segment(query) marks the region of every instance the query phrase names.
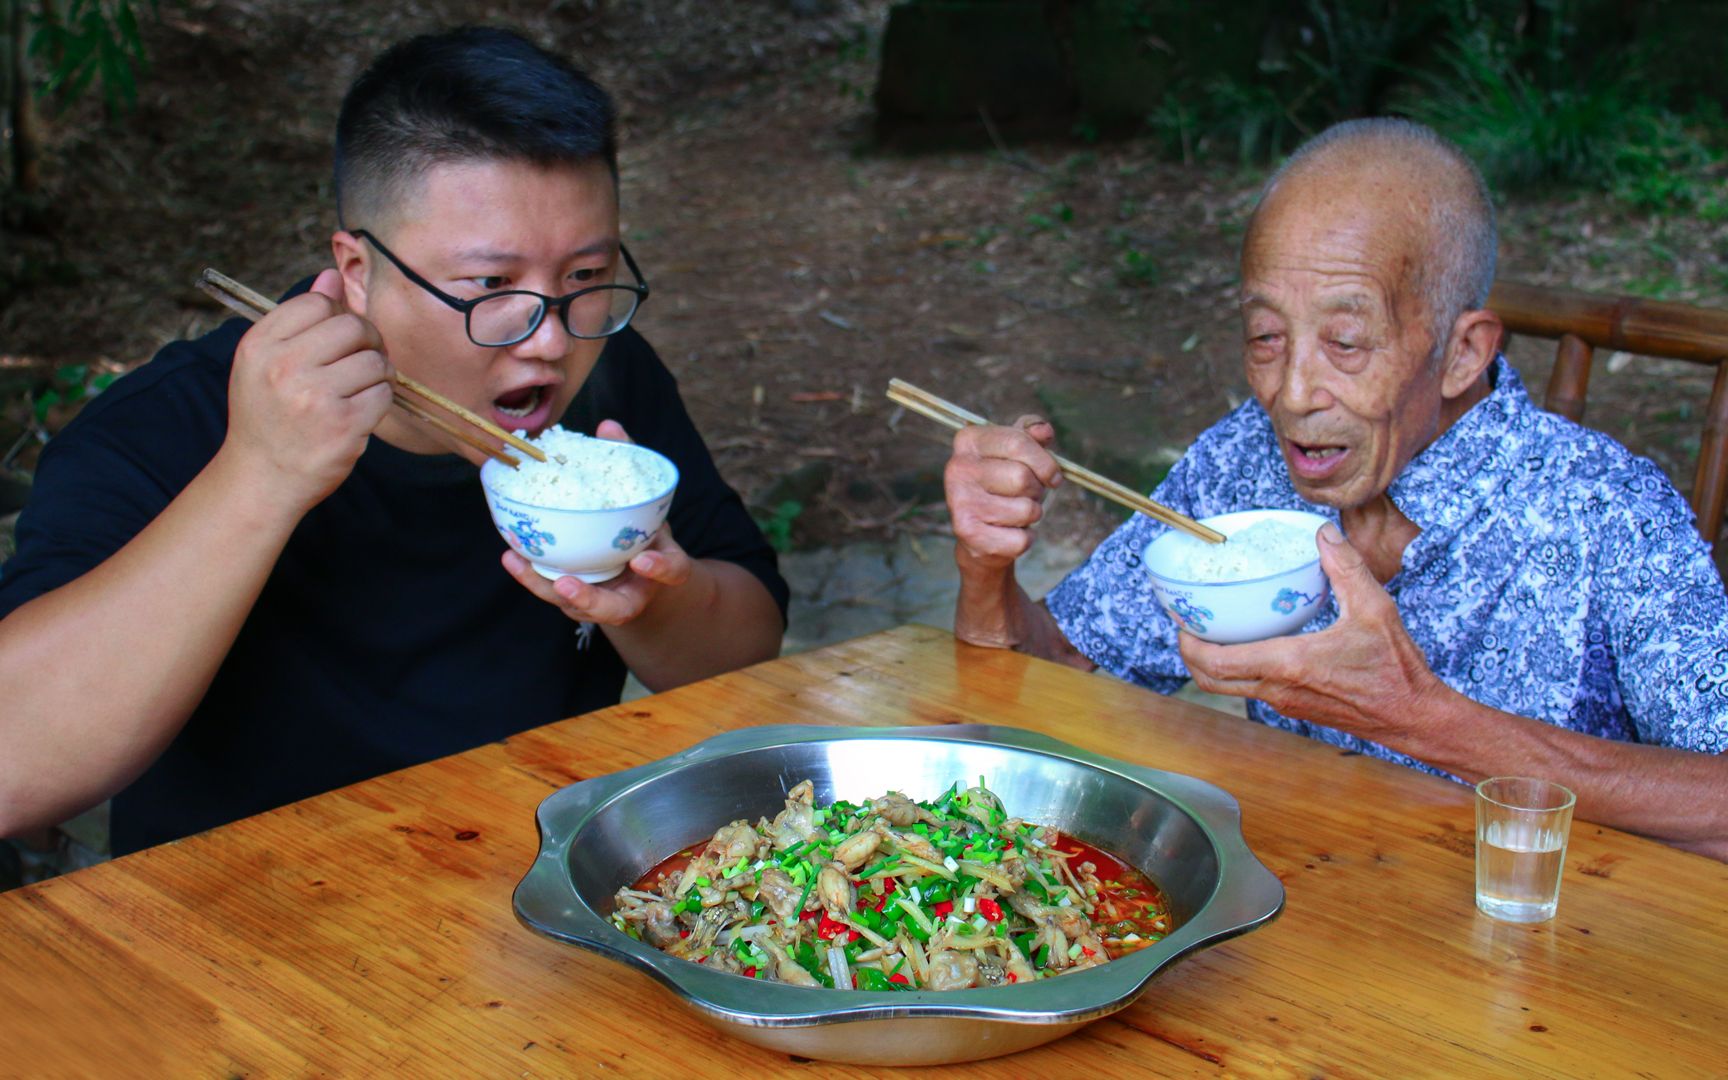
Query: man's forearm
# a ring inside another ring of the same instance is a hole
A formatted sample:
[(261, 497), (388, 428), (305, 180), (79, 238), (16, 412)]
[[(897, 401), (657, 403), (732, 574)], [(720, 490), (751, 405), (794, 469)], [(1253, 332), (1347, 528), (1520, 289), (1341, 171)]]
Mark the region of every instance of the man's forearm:
[(640, 618), (604, 630), (629, 668), (646, 687), (657, 692), (778, 656), (784, 628), (780, 611), (766, 587), (753, 574), (734, 563), (721, 560), (695, 559), (691, 579), (677, 588), (662, 589)]
[(978, 646), (1010, 649), (1089, 671), (1097, 666), (1072, 646), (1044, 604), (1032, 601), (1018, 584), (1012, 565), (998, 568), (982, 565), (958, 545), (956, 557), (960, 570), (960, 587), (956, 606), (955, 633), (962, 641)]
[(1583, 734), (1490, 708), (1448, 689), (1438, 694), (1419, 724), (1410, 726), (1408, 735), (1384, 740), (1387, 744), (1473, 783), (1493, 775), (1533, 775), (1560, 783), (1575, 792), (1577, 818), (1655, 838), (1728, 862), (1728, 756), (1622, 742)]
[(22, 606), (1, 622), (0, 626), (0, 835), (54, 823), (112, 795), (146, 768), (180, 729), (206, 691), (299, 517), (268, 501), (256, 479), (241, 476), (219, 455), (153, 522), (113, 556), (77, 580)]

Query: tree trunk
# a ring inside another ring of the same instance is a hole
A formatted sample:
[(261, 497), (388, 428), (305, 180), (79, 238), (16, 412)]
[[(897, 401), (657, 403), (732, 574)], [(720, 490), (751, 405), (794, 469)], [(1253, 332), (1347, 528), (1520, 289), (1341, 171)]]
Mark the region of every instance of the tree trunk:
[(9, 23), (11, 51), (9, 99), (11, 142), (12, 185), (14, 190), (23, 193), (34, 193), (40, 186), (39, 164), (42, 133), (29, 69), (27, 0), (11, 0), (9, 7)]

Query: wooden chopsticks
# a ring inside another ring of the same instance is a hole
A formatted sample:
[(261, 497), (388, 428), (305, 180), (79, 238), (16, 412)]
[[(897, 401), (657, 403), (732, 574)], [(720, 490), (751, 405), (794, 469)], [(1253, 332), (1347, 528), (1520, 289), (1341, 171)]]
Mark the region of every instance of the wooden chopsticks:
[[(1108, 478), (1056, 454), (1055, 459), (1064, 475), (1083, 488), (1132, 510), (1143, 514), (1211, 543), (1223, 543), (1227, 539), (1225, 535)], [(899, 379), (892, 379), (887, 394), (889, 399), (910, 410), (955, 430), (971, 425), (989, 424), (988, 420)]]
[[(545, 453), (531, 443), (500, 427), (398, 371), (394, 378), (394, 403), (410, 415), (428, 423), (464, 443), (514, 468), (520, 464), (519, 459), (476, 435), (470, 429), (459, 427), (429, 409), (428, 405), (441, 409), (488, 436), (518, 450), (539, 461), (547, 461)], [(240, 316), (254, 321), (276, 308), (275, 302), (214, 269), (206, 268), (200, 276), (198, 287)]]

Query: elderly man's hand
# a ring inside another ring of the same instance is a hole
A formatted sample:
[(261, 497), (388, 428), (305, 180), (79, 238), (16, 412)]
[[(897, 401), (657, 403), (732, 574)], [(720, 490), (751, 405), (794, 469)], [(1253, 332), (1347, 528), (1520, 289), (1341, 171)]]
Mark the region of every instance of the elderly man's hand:
[(1320, 632), (1233, 646), (1206, 643), (1183, 631), (1179, 649), (1198, 687), (1205, 691), (1259, 699), (1284, 715), (1336, 727), (1381, 742), (1423, 716), (1425, 704), (1446, 690), (1404, 628), (1394, 602), (1368, 568), (1362, 556), (1331, 523), (1320, 529), (1320, 559), (1341, 607), (1338, 622)]
[[(663, 588), (683, 586), (690, 579), (695, 563), (674, 539), (669, 524), (663, 524), (648, 546), (632, 558), (619, 576), (603, 583), (591, 584), (569, 575), (551, 581), (539, 575), (524, 557), (508, 549), (502, 557), (504, 567), (518, 582), (541, 599), (558, 607), (573, 620), (617, 626), (637, 619)], [(614, 421), (603, 421), (595, 432), (599, 437), (624, 442), (630, 441), (623, 427)]]
[(970, 426), (957, 432), (944, 476), (946, 497), (956, 537), (964, 554), (980, 567), (999, 569), (1010, 565), (1032, 545), (1030, 527), (1042, 518), (1042, 501), (1049, 490), (1062, 482), (1061, 471), (1048, 448), (1055, 440), (1054, 426), (1039, 416), (1022, 416), (1013, 426)]

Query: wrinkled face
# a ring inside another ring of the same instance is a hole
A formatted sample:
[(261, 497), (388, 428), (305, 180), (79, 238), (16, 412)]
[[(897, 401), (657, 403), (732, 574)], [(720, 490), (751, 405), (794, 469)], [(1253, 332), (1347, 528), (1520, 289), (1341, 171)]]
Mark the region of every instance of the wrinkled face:
[[(381, 222), (356, 222), (377, 236), (400, 260), (445, 293), (464, 300), (502, 290), (523, 289), (558, 298), (586, 286), (613, 282), (621, 265), (616, 186), (604, 163), (548, 167), (513, 161), (481, 161), (434, 166)], [(597, 361), (605, 341), (572, 337), (552, 309), (529, 338), (507, 347), (478, 347), (468, 339), (463, 315), (410, 281), (370, 245), (354, 238), (355, 259), (343, 267), (349, 306), (376, 324), (394, 367), (507, 429), (537, 432), (559, 420)], [(420, 453), (448, 452), (454, 447), (428, 427), (392, 409), (377, 432), (397, 447)], [(466, 457), (479, 458), (479, 451), (461, 448)], [(344, 235), (337, 236), (339, 266)]]
[(1345, 510), (1361, 507), (1383, 494), (1415, 454), (1431, 442), (1438, 432), (1443, 393), (1439, 365), (1428, 363), (1433, 344), (1429, 315), (1412, 286), (1421, 240), (1409, 204), (1368, 187), (1291, 180), (1267, 200), (1244, 247), (1242, 312), (1248, 382), (1273, 423), (1294, 487), (1307, 500)]

